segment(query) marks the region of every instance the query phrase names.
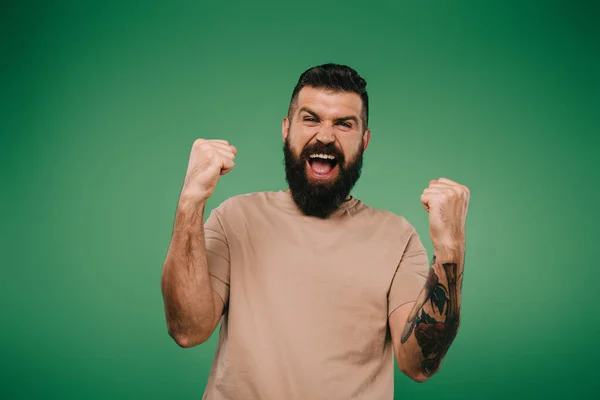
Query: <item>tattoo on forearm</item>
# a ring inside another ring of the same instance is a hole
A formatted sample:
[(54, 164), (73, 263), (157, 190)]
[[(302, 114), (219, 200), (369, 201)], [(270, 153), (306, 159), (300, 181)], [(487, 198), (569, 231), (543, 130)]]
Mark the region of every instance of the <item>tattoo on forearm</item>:
[[(425, 296), (417, 304), (410, 315), (401, 338), (401, 343), (405, 343), (414, 331), (417, 342), (421, 349), (424, 359), (421, 366), (422, 374), (430, 376), (437, 371), (443, 358), (457, 334), (460, 320), (460, 313), (458, 299), (458, 291), (457, 282), (460, 278), (457, 274), (458, 267), (456, 263), (446, 263), (442, 265), (448, 283), (447, 287), (442, 284), (434, 268), (431, 269), (424, 291)], [(431, 306), (432, 314), (438, 314), (442, 317), (437, 319), (432, 315), (428, 314), (423, 308), (428, 302)], [(435, 264), (435, 255), (431, 263)]]

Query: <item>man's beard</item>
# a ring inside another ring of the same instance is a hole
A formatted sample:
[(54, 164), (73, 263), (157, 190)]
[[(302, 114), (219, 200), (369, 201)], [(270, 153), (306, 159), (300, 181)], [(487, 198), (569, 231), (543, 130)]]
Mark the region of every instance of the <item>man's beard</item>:
[[(301, 211), (306, 215), (325, 219), (338, 210), (349, 194), (361, 175), (363, 159), (363, 149), (361, 145), (353, 162), (347, 163), (343, 154), (332, 144), (326, 145), (318, 141), (313, 145), (305, 147), (297, 159), (294, 154), (286, 137), (283, 149), (286, 175), (286, 180), (289, 186), (293, 200)], [(334, 155), (338, 169), (336, 177), (326, 181), (309, 180), (307, 164), (311, 154), (319, 154)]]

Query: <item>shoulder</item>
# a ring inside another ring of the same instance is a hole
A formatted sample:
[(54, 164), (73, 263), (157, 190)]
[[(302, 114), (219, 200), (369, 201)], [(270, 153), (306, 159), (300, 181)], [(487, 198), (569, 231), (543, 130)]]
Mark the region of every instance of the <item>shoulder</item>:
[(406, 233), (410, 234), (415, 232), (415, 228), (404, 216), (385, 209), (381, 209), (369, 206), (362, 202), (357, 205), (357, 216), (366, 220), (369, 220), (374, 225), (405, 234)]
[(252, 193), (239, 194), (228, 198), (224, 200), (213, 209), (212, 212), (217, 214), (222, 217), (224, 217), (253, 209), (259, 209), (263, 208), (269, 204), (275, 195), (275, 192), (250, 192)]
[(272, 212), (273, 206), (276, 200), (276, 192), (250, 192), (252, 193), (239, 194), (228, 198), (224, 200), (211, 210), (205, 226), (218, 226), (230, 239), (237, 237), (250, 235), (254, 232), (259, 232), (263, 230)]

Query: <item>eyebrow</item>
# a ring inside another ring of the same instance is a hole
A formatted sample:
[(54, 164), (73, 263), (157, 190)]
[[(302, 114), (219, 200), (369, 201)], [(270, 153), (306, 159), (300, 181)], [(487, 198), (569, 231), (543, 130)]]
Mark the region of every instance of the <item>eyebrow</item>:
[[(344, 117), (337, 118), (333, 121), (336, 123), (348, 121), (350, 120), (356, 122), (354, 123), (359, 124), (359, 119), (355, 116), (346, 116)], [(315, 112), (305, 107), (302, 107), (299, 109), (299, 113), (304, 112), (308, 113), (314, 117), (318, 119), (320, 119), (319, 115)]]
[(314, 117), (318, 119), (320, 119), (320, 118), (317, 113), (305, 107), (301, 107), (298, 113), (306, 112), (310, 114)]
[(359, 121), (358, 121), (357, 117), (353, 116), (345, 116), (347, 117), (336, 118), (334, 122), (336, 123), (348, 121), (350, 120), (355, 122), (358, 126)]

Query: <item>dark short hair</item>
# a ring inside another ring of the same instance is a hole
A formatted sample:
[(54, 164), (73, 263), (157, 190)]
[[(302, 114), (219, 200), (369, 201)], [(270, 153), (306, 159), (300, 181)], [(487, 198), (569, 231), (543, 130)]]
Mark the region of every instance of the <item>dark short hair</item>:
[(363, 108), (361, 118), (363, 121), (363, 128), (366, 129), (368, 125), (369, 110), (368, 103), (368, 95), (366, 89), (367, 83), (355, 70), (350, 67), (343, 65), (329, 63), (313, 67), (302, 73), (293, 91), (287, 116), (291, 119), (296, 103), (299, 92), (303, 87), (324, 88), (336, 91), (340, 91), (357, 93), (362, 98)]

